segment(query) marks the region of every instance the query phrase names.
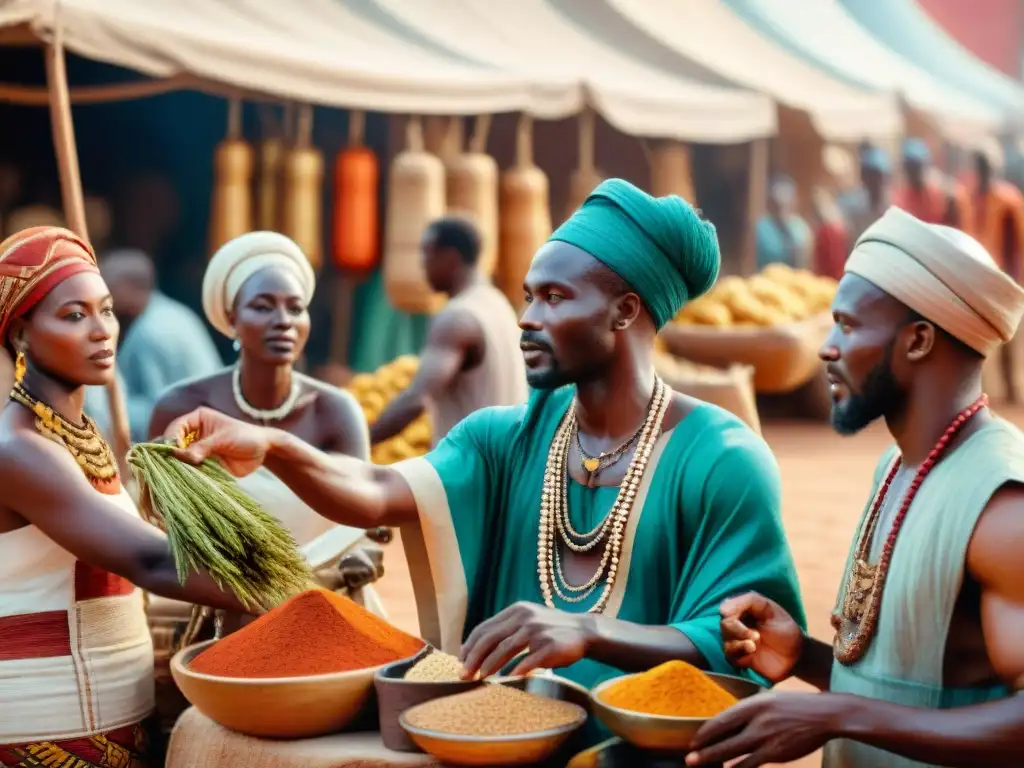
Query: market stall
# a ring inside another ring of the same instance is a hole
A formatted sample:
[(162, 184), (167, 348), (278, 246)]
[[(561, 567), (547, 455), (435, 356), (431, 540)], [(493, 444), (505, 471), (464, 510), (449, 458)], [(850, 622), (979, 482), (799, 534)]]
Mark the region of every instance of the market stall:
[(1005, 114), (969, 91), (943, 81), (877, 40), (853, 18), (838, 0), (825, 0), (804, 6), (797, 6), (784, 0), (727, 0), (727, 5), (758, 30), (801, 57), (844, 81), (875, 92), (897, 93), (902, 96), (910, 112), (907, 116), (909, 133), (919, 135), (911, 123), (922, 121), (947, 140), (963, 142), (976, 140), (999, 130), (1005, 123)]

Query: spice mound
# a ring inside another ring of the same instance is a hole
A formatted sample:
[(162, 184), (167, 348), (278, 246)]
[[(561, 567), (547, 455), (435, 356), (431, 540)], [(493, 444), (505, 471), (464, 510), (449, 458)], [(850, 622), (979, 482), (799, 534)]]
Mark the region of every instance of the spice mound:
[(406, 712), (406, 721), (410, 726), (456, 735), (503, 737), (539, 732), (566, 726), (579, 720), (580, 710), (572, 704), (523, 692), (503, 685), (486, 684), (479, 689), (433, 700)]
[(458, 682), (462, 680), (461, 676), (464, 669), (457, 657), (437, 650), (433, 650), (408, 670), (403, 677), (404, 680), (414, 682)]
[(424, 642), (403, 632), (367, 611), (349, 599), (323, 589), (314, 589), (299, 594), (235, 632), (220, 640), (195, 657), (189, 666), (194, 672), (224, 677), (250, 678), (301, 677), (371, 668), (413, 656), (423, 648)]
[(601, 700), (608, 705), (622, 709), (645, 714), (674, 717), (701, 718), (713, 717), (737, 703), (737, 699), (722, 688), (700, 670), (682, 661), (671, 661), (654, 668), (642, 674), (627, 678), (611, 685), (600, 694)]

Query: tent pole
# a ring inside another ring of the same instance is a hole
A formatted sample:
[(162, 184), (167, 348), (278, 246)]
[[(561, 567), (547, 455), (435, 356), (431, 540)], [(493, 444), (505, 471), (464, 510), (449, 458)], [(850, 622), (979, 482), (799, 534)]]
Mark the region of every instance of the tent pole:
[[(85, 215), (83, 193), (72, 117), (61, 26), (57, 25), (53, 38), (46, 46), (45, 55), (53, 140), (57, 160), (65, 219), (70, 229), (87, 240), (88, 233)], [(115, 377), (106, 387), (113, 435), (114, 449), (123, 478), (127, 479), (125, 458), (130, 446), (130, 435), (125, 402), (119, 379)]]
[(757, 271), (756, 228), (757, 222), (766, 209), (769, 156), (768, 138), (756, 138), (749, 143), (749, 154), (746, 234), (741, 259), (740, 272), (741, 276), (750, 276)]

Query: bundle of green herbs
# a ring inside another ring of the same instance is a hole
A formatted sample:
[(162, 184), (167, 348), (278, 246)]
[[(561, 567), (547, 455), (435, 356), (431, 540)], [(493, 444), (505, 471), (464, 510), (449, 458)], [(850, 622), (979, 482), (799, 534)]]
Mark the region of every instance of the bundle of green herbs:
[(239, 487), (234, 477), (217, 461), (209, 459), (197, 467), (175, 458), (171, 443), (160, 441), (136, 444), (128, 454), (128, 461), (139, 483), (140, 505), (148, 520), (167, 532), (179, 579), (183, 584), (190, 571), (201, 568), (209, 572), (221, 588), (230, 590), (249, 608), (270, 609), (292, 596), (315, 586), (311, 571), (291, 535), (277, 519), (265, 511)]

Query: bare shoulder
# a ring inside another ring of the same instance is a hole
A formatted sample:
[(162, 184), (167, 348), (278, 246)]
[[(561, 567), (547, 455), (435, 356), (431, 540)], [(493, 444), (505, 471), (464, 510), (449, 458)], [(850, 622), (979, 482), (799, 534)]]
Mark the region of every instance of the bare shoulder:
[(968, 548), (967, 565), (973, 576), (982, 584), (1004, 581), (1011, 578), (1024, 584), (1024, 559), (1019, 555), (1024, 547), (1024, 484), (1013, 483), (1003, 486), (992, 496), (977, 523)]
[(316, 407), (318, 415), (338, 419), (345, 419), (355, 415), (362, 417), (362, 411), (356, 398), (347, 390), (305, 375), (300, 375), (300, 382), (305, 390), (316, 394)]
[(40, 482), (47, 484), (58, 483), (80, 471), (69, 453), (63, 448), (39, 433), (35, 428), (32, 414), (22, 409), (6, 408), (0, 422), (0, 486), (7, 487), (18, 486), (21, 496)]
[(315, 399), (313, 406), (317, 424), (317, 430), (320, 436), (319, 447), (330, 452), (337, 452), (366, 460), (369, 456), (369, 439), (368, 428), (364, 413), (355, 397), (349, 392), (333, 385), (303, 376), (301, 380), (305, 390), (314, 395)]
[(156, 403), (151, 418), (149, 433), (152, 438), (163, 433), (168, 424), (175, 419), (209, 403), (211, 393), (230, 377), (230, 367), (213, 374), (180, 382), (165, 390)]
[(483, 328), (475, 315), (464, 307), (456, 306), (446, 306), (431, 321), (429, 333), (429, 343), (443, 343), (447, 344), (456, 343), (464, 345), (483, 340)]

